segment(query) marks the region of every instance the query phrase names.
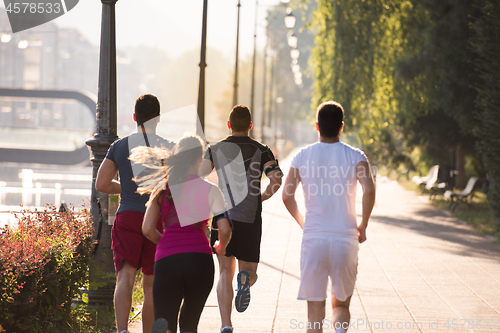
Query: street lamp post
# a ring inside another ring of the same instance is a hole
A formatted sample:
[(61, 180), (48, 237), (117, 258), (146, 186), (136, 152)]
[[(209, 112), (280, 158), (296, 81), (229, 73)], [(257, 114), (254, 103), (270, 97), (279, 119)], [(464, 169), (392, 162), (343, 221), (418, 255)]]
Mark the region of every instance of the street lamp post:
[(298, 42), (298, 38), (292, 31), (291, 34), (289, 34), (287, 38), (288, 44), (292, 49), (297, 48)]
[(106, 154), (109, 147), (117, 138), (117, 113), (116, 70), (116, 39), (115, 16), (115, 7), (117, 0), (101, 0), (102, 6), (101, 38), (100, 49), (98, 98), (97, 111), (96, 132), (93, 137), (87, 140), (86, 144), (91, 148), (93, 156), (91, 160), (93, 167), (91, 205), (91, 217), (94, 230), (94, 237), (98, 243), (90, 271), (90, 280), (96, 282), (102, 282), (103, 275), (109, 276), (108, 285), (97, 290), (89, 290), (89, 301), (93, 303), (112, 303), (114, 290), (114, 270), (113, 255), (111, 247), (111, 227), (108, 223), (108, 195), (97, 191), (95, 187), (97, 172)]
[(240, 10), (241, 5), (240, 0), (238, 0), (238, 4), (237, 5), (238, 9), (237, 20), (237, 30), (236, 49), (235, 70), (234, 83), (233, 102), (233, 106), (239, 104), (237, 103), (238, 97), (238, 62), (239, 40)]
[(263, 90), (262, 105), (261, 128), (261, 141), (265, 143), (265, 137), (266, 115), (266, 107), (267, 73), (267, 62), (269, 43), (269, 26), (270, 24), (269, 20), (269, 16), (268, 14), (267, 21), (266, 36), (267, 40), (266, 41), (266, 45), (264, 50), (263, 65)]
[(206, 46), (207, 24), (207, 10), (208, 0), (204, 0), (203, 7), (202, 32), (201, 46), (200, 57), (200, 65), (199, 63), (200, 71), (199, 84), (198, 101), (198, 105), (197, 110), (201, 128), (197, 128), (198, 133), (196, 134), (203, 138), (204, 138), (205, 124), (205, 70), (207, 66), (206, 61)]
[[(251, 112), (254, 112), (255, 89), (255, 73), (256, 61), (257, 45), (256, 41), (257, 37), (257, 30), (258, 8), (258, 0), (256, 0), (255, 11), (254, 35), (254, 46), (253, 59), (252, 72), (251, 91), (251, 95), (250, 108)], [(253, 131), (253, 127), (250, 132), (251, 134)]]
[(272, 58), (271, 67), (270, 88), (270, 94), (268, 112), (267, 114), (268, 118), (268, 123), (269, 127), (272, 127), (273, 121), (273, 113), (276, 113), (270, 111), (274, 110), (275, 103), (275, 98), (276, 80), (277, 62), (276, 55)]
[[(270, 87), (270, 95), (268, 108), (266, 108), (267, 77), (267, 66), (268, 50), (270, 43), (270, 21), (271, 15), (268, 13), (267, 22), (267, 40), (264, 55), (264, 72), (263, 86), (264, 90), (263, 95), (262, 123), (261, 121), (262, 132), (263, 134), (267, 123), (271, 128), (273, 124), (273, 113), (274, 115), (274, 124), (276, 127), (278, 120), (277, 108), (272, 112), (274, 106), (278, 106), (284, 98), (280, 97), (275, 98), (275, 88), (276, 90), (276, 95), (279, 95), (279, 91), (276, 80), (277, 74), (277, 55), (271, 60)], [(287, 7), (286, 10), (286, 15), (284, 19), (285, 27), (288, 29), (293, 29), (296, 23), (296, 19), (292, 12), (291, 8)], [(287, 39), (290, 46), (296, 46), (297, 38), (292, 31), (290, 31)], [(295, 57), (296, 62), (298, 58), (298, 49), (290, 56)], [(286, 6), (291, 0), (281, 0), (282, 5)], [(275, 135), (275, 145), (277, 141), (277, 135)], [(264, 134), (261, 135), (262, 139), (264, 139)]]

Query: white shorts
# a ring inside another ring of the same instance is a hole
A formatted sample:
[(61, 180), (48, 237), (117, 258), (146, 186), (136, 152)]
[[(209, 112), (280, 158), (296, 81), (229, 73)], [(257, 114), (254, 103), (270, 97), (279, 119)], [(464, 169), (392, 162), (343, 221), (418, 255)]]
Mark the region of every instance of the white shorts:
[(299, 300), (316, 301), (324, 301), (327, 297), (327, 289), (328, 277), (330, 277), (332, 285), (332, 294), (340, 301), (344, 301), (353, 294), (357, 273), (359, 243), (357, 239), (351, 236), (334, 235), (330, 234), (316, 235), (311, 235), (305, 234), (302, 239), (301, 256), (300, 262), (301, 270), (301, 280), (298, 297)]

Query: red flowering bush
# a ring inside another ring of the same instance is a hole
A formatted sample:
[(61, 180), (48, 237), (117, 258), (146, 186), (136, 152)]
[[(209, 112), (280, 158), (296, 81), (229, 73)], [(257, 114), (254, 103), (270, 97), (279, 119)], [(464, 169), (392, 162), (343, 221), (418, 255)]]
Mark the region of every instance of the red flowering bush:
[(0, 229), (0, 327), (8, 332), (67, 332), (72, 300), (78, 292), (78, 288), (84, 286), (88, 279), (87, 268), (90, 261), (93, 243), (91, 225), (87, 213), (75, 213), (71, 211), (60, 213), (53, 207), (42, 212), (32, 212), (26, 211), (16, 216), (18, 224), (13, 228)]

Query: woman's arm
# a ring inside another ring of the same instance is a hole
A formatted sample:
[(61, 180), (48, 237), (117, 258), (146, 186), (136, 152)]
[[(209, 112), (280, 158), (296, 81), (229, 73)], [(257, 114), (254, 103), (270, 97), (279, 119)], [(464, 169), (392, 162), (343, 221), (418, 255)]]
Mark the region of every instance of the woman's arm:
[[(230, 223), (227, 218), (222, 218), (217, 221), (219, 240), (215, 243), (214, 247), (218, 255), (224, 255), (226, 247), (230, 241), (232, 232)], [(209, 202), (212, 212), (214, 216), (226, 212), (226, 207), (222, 193), (218, 187), (213, 185), (209, 192)]]
[(157, 200), (152, 200), (149, 206), (147, 207), (142, 227), (142, 231), (143, 235), (154, 243), (158, 244), (160, 240), (162, 235), (157, 229), (157, 223), (160, 216), (160, 206)]

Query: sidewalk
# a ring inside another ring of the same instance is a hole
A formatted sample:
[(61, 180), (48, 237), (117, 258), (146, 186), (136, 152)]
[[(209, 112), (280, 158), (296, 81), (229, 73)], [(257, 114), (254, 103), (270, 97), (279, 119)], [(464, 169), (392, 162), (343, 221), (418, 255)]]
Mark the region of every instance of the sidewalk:
[[(425, 199), (412, 192), (406, 191), (395, 182), (380, 178), (377, 185), (377, 201), (367, 232), (368, 241), (360, 245), (358, 278), (351, 304), (352, 325), (349, 332), (500, 332), (500, 246), (492, 243), (490, 239), (479, 235), (470, 228), (427, 203)], [(261, 262), (258, 269), (259, 279), (250, 292), (252, 297), (248, 310), (241, 314), (233, 311), (233, 324), (237, 333), (277, 332), (306, 332), (302, 325), (307, 321), (306, 302), (296, 300), (299, 284), (300, 271), (299, 267), (301, 230), (289, 215), (281, 201), (281, 191), (264, 204)], [(198, 332), (219, 332), (220, 322), (214, 286), (203, 313)], [(139, 323), (134, 323), (129, 330), (134, 333), (143, 332)], [(325, 332), (334, 332), (330, 322), (325, 322)], [(331, 308), (327, 301), (327, 321), (332, 319)], [(358, 217), (361, 213), (360, 192), (358, 188)]]

